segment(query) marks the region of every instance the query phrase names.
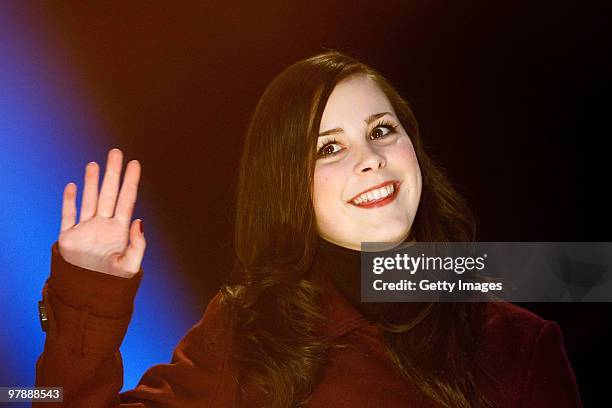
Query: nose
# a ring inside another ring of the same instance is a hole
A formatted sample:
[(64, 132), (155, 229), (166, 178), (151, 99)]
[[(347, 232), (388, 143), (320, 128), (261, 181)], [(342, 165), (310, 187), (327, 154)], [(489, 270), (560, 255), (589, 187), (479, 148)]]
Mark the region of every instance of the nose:
[(368, 144), (366, 144), (359, 150), (361, 150), (359, 158), (355, 166), (354, 170), (356, 174), (361, 174), (379, 170), (386, 166), (386, 162), (385, 158)]

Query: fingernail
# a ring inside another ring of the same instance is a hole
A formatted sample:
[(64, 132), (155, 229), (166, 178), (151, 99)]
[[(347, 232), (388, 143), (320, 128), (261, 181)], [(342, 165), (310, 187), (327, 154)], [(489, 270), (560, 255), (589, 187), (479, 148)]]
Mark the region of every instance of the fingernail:
[(140, 220), (139, 225), (141, 234), (144, 234), (144, 225), (142, 220)]

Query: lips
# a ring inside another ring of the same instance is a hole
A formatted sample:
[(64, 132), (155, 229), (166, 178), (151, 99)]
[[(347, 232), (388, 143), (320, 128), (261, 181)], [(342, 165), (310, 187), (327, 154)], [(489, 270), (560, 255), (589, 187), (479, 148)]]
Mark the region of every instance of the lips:
[(401, 183), (397, 180), (389, 180), (373, 186), (361, 192), (350, 199), (348, 203), (360, 208), (370, 208), (383, 206), (393, 201), (397, 195)]

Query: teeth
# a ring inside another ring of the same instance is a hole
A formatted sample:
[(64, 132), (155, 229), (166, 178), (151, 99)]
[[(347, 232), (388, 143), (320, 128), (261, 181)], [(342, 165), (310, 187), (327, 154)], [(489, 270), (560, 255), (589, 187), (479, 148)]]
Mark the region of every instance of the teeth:
[(394, 190), (394, 184), (390, 184), (386, 186), (360, 195), (360, 196), (353, 200), (353, 204), (359, 205), (362, 203), (377, 200), (381, 198), (384, 198), (388, 196), (393, 194)]

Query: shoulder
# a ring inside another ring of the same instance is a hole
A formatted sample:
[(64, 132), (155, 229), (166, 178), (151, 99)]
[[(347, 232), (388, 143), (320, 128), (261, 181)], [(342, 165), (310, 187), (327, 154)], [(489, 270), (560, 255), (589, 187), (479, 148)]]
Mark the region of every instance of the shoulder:
[(174, 350), (170, 364), (157, 364), (147, 370), (135, 389), (122, 393), (121, 402), (154, 401), (158, 403), (173, 401), (179, 406), (234, 406), (238, 381), (237, 371), (232, 360), (233, 337), (231, 333), (222, 293), (218, 292), (209, 302), (200, 320), (188, 330)]
[(494, 337), (501, 335), (505, 337), (509, 336), (514, 340), (519, 339), (532, 340), (545, 325), (552, 322), (542, 318), (534, 313), (514, 304), (505, 302), (491, 302), (486, 304), (484, 318), (484, 324), (485, 334)]
[(511, 303), (501, 302), (486, 303), (482, 331), (480, 349), (484, 357), (491, 356), (498, 360), (504, 356), (513, 356), (513, 361), (516, 361), (516, 355), (526, 359), (541, 332), (546, 326), (555, 325), (556, 323), (546, 320), (532, 312)]
[(236, 321), (241, 315), (239, 310), (244, 309), (244, 304), (245, 286), (241, 285), (223, 285), (215, 295), (211, 299), (205, 309), (200, 320), (186, 334), (185, 338), (194, 338), (201, 342), (200, 346), (212, 345), (216, 343), (222, 343), (228, 346), (234, 336), (234, 328)]
[(188, 330), (181, 340), (177, 348), (178, 353), (187, 353), (197, 366), (206, 360), (206, 364), (210, 364), (210, 358), (219, 358), (226, 359), (228, 354), (228, 350), (233, 347), (233, 333), (231, 321), (231, 316), (229, 312), (230, 306), (226, 294), (220, 289), (209, 302), (198, 322)]
[(478, 355), (482, 367), (497, 380), (506, 396), (512, 396), (523, 402), (530, 402), (525, 406), (553, 406), (550, 395), (556, 395), (555, 400), (556, 406), (571, 407), (580, 406), (580, 402), (575, 377), (566, 353), (563, 336), (560, 328), (556, 322), (544, 319), (536, 314), (514, 304), (502, 302), (487, 303), (485, 311), (483, 330)]
[(189, 330), (188, 334), (192, 333), (198, 334), (200, 338), (210, 341), (215, 338), (226, 338), (230, 336), (232, 331), (231, 319), (232, 319), (231, 311), (235, 300), (231, 298), (226, 291), (222, 289), (217, 292), (211, 299), (205, 309), (200, 320)]

